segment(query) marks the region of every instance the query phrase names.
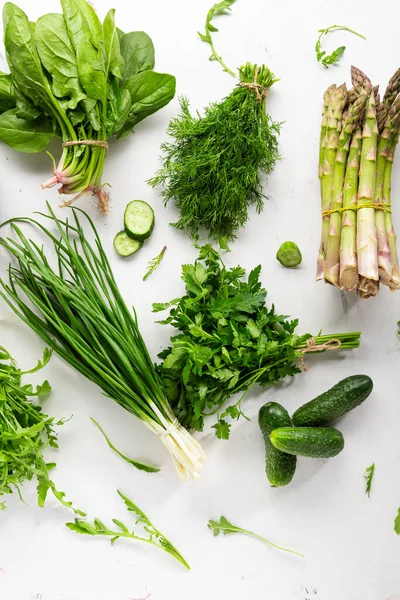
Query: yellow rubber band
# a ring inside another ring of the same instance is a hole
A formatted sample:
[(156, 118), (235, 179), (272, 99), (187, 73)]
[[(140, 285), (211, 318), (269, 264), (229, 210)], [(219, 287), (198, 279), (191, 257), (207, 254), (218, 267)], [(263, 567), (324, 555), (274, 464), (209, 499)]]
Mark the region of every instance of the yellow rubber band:
[(352, 211), (356, 212), (364, 208), (372, 208), (377, 210), (381, 210), (388, 213), (392, 213), (390, 206), (376, 203), (369, 203), (367, 204), (360, 205), (349, 207), (341, 207), (334, 209), (322, 211), (322, 216), (329, 216), (335, 213), (342, 213), (348, 211)]

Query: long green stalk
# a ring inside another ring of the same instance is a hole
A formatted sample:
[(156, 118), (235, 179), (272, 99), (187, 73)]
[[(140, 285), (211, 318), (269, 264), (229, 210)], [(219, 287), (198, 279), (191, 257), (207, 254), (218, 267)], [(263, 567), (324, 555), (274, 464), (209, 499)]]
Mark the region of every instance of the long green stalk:
[(359, 292), (362, 297), (375, 296), (379, 290), (379, 283), (377, 239), (375, 220), (375, 209), (369, 205), (374, 201), (376, 181), (376, 166), (378, 133), (375, 106), (375, 97), (372, 90), (367, 102), (363, 131), (362, 148), (360, 170), (358, 198), (357, 231), (357, 249), (359, 280)]
[(356, 225), (357, 219), (356, 212), (357, 202), (357, 198), (362, 138), (362, 134), (361, 127), (358, 127), (353, 135), (348, 157), (345, 178), (343, 194), (343, 207), (350, 209), (343, 212), (341, 233), (340, 250), (340, 287), (348, 291), (352, 291), (356, 289), (358, 285), (358, 275), (356, 251)]
[[(48, 204), (49, 214), (41, 215), (49, 219), (58, 231), (58, 237), (36, 220), (28, 218), (16, 218), (9, 222), (18, 239), (0, 239), (0, 243), (16, 260), (17, 266), (9, 266), (9, 283), (0, 279), (0, 294), (19, 317), (68, 363), (100, 387), (106, 395), (143, 421), (152, 431), (158, 435), (169, 451), (181, 477), (197, 477), (204, 455), (200, 446), (184, 428), (179, 426), (164, 394), (158, 375), (139, 330), (136, 315), (132, 316), (119, 291), (109, 263), (94, 225), (88, 215), (77, 209), (73, 209), (73, 223), (59, 220)], [(59, 267), (55, 270), (49, 264), (45, 250), (23, 234), (16, 222), (30, 223), (43, 232), (53, 244)], [(84, 215), (94, 237), (94, 245), (89, 242), (77, 214)]]

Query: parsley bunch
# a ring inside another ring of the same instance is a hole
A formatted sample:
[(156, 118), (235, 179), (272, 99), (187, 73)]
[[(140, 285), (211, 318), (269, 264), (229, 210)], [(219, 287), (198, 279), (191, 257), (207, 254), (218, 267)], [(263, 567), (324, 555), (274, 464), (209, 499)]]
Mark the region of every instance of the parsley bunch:
[[(30, 398), (47, 395), (51, 389), (47, 380), (42, 384), (34, 388), (29, 384), (22, 385), (21, 379), (23, 375), (34, 373), (44, 367), (50, 359), (51, 353), (47, 348), (44, 353), (43, 360), (38, 362), (37, 366), (29, 371), (23, 372), (17, 368), (14, 360), (5, 348), (0, 347), (0, 496), (13, 493), (15, 489), (22, 500), (21, 488), (24, 483), (36, 476), (37, 482), (38, 505), (43, 507), (48, 491), (51, 489), (55, 497), (65, 506), (81, 516), (86, 516), (83, 512), (73, 508), (72, 504), (65, 500), (65, 494), (57, 489), (50, 478), (49, 473), (56, 465), (52, 463), (46, 463), (43, 454), (44, 449), (49, 446), (54, 448), (58, 448), (57, 438), (53, 427), (61, 425), (65, 422), (63, 419), (57, 422), (52, 418), (43, 413), (41, 407), (32, 403)], [(1, 502), (0, 507), (4, 510), (6, 502)]]
[[(256, 267), (244, 280), (245, 270), (239, 266), (229, 269), (224, 264), (219, 254), (209, 245), (201, 246), (198, 260), (193, 264), (182, 265), (182, 277), (186, 286), (186, 295), (167, 303), (153, 305), (154, 313), (171, 307), (170, 316), (160, 323), (173, 325), (180, 332), (171, 338), (172, 345), (159, 355), (163, 360), (159, 370), (164, 382), (164, 390), (179, 421), (188, 429), (203, 430), (205, 416), (218, 413), (218, 421), (214, 426), (218, 438), (228, 440), (231, 426), (227, 419), (236, 419), (244, 415), (241, 406), (245, 394), (256, 383), (265, 386), (273, 385), (285, 377), (300, 373), (302, 358), (309, 348), (310, 334), (299, 336), (295, 333), (298, 321), (276, 313), (273, 305), (270, 309), (266, 305), (267, 293), (259, 281), (261, 266)], [(313, 337), (314, 347), (333, 340), (340, 341), (342, 349), (359, 347), (359, 332), (326, 336)], [(237, 401), (225, 408), (225, 403), (234, 395), (240, 393)]]
[(174, 201), (181, 216), (174, 226), (187, 232), (196, 239), (200, 227), (204, 227), (214, 239), (235, 239), (237, 230), (243, 227), (248, 219), (248, 207), (254, 203), (258, 213), (263, 207), (262, 176), (271, 173), (280, 157), (278, 150), (279, 123), (275, 123), (265, 111), (267, 90), (278, 80), (264, 64), (260, 67), (248, 63), (239, 70), (240, 81), (228, 97), (218, 103), (209, 104), (203, 115), (190, 113), (188, 99), (180, 98), (181, 114), (171, 121), (167, 132), (172, 141), (162, 144), (163, 166), (149, 183), (154, 187), (160, 185), (164, 188), (161, 193), (165, 203)]

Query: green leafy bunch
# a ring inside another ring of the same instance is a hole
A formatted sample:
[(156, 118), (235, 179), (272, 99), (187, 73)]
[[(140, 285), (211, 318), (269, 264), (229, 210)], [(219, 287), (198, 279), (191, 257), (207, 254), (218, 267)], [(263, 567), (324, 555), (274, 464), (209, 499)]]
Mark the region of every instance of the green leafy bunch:
[[(268, 308), (265, 304), (267, 293), (259, 281), (261, 266), (255, 267), (244, 280), (245, 270), (241, 267), (227, 268), (218, 253), (209, 244), (200, 248), (198, 260), (194, 264), (182, 265), (182, 277), (186, 287), (186, 295), (167, 304), (154, 304), (152, 309), (156, 312), (171, 307), (170, 316), (160, 323), (170, 324), (180, 332), (171, 338), (172, 346), (165, 350), (159, 355), (163, 360), (160, 371), (169, 400), (180, 422), (190, 429), (203, 430), (205, 415), (220, 412), (218, 422), (214, 426), (218, 438), (229, 438), (230, 424), (225, 418), (237, 419), (243, 415), (241, 403), (245, 393), (256, 383), (265, 386), (273, 385), (285, 377), (299, 373), (298, 359), (301, 355), (299, 348), (307, 342), (309, 335), (299, 337), (295, 333), (298, 322), (276, 313), (274, 306)], [(236, 393), (241, 394), (237, 402), (222, 410), (223, 404)]]
[(61, 0), (63, 14), (50, 13), (40, 17), (36, 23), (30, 22), (26, 14), (15, 4), (6, 2), (3, 12), (4, 39), (10, 74), (0, 73), (0, 139), (17, 151), (29, 153), (40, 152), (46, 148), (52, 138), (56, 136), (63, 141), (63, 152), (58, 165), (54, 164), (54, 176), (41, 186), (45, 188), (60, 184), (59, 193), (72, 194), (95, 193), (100, 206), (106, 213), (109, 199), (101, 183), (107, 149), (107, 140), (113, 136), (121, 138), (129, 135), (137, 123), (163, 107), (173, 98), (175, 91), (175, 77), (154, 72), (154, 46), (149, 36), (143, 32), (124, 33), (115, 26), (115, 9), (110, 10), (102, 23), (94, 10), (86, 0)]
[(167, 131), (172, 141), (162, 144), (163, 166), (149, 184), (163, 187), (161, 194), (166, 204), (173, 200), (181, 216), (174, 226), (188, 232), (192, 237), (197, 238), (200, 227), (205, 227), (212, 239), (234, 239), (238, 230), (247, 223), (249, 206), (254, 204), (258, 212), (262, 211), (264, 198), (262, 176), (270, 174), (279, 160), (278, 143), (280, 124), (273, 121), (265, 110), (266, 92), (277, 80), (265, 65), (260, 67), (247, 63), (240, 71), (240, 84), (236, 86), (230, 95), (220, 102), (211, 104), (205, 110), (204, 115), (190, 113), (188, 99), (180, 98), (181, 114), (172, 120)]
[[(15, 362), (9, 353), (4, 347), (0, 347), (0, 496), (17, 491), (22, 501), (21, 488), (25, 482), (37, 477), (37, 488), (38, 506), (44, 506), (47, 494), (50, 489), (59, 502), (68, 508), (72, 508), (77, 515), (86, 516), (83, 512), (73, 508), (72, 504), (65, 500), (65, 494), (57, 489), (50, 478), (49, 473), (56, 465), (52, 463), (46, 463), (42, 452), (48, 447), (58, 448), (57, 438), (53, 427), (62, 425), (66, 420), (62, 419), (57, 422), (51, 417), (44, 414), (41, 407), (32, 403), (30, 398), (46, 396), (51, 390), (48, 380), (35, 388), (29, 384), (22, 384), (22, 376), (34, 373), (43, 368), (49, 361), (51, 353), (47, 348), (44, 353), (43, 360), (38, 362), (35, 368), (28, 371), (23, 372), (17, 368)], [(6, 503), (2, 502), (2, 509)]]

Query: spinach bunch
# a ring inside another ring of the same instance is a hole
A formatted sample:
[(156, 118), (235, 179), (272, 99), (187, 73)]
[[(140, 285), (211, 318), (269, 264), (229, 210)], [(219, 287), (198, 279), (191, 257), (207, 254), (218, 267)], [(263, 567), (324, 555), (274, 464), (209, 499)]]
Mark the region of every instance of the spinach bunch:
[[(309, 334), (298, 336), (295, 332), (299, 321), (276, 313), (274, 306), (269, 309), (266, 305), (267, 292), (260, 283), (261, 265), (253, 269), (244, 281), (245, 270), (239, 266), (228, 269), (217, 252), (209, 245), (202, 246), (196, 263), (182, 266), (182, 278), (186, 286), (186, 295), (164, 304), (153, 304), (153, 312), (159, 312), (171, 307), (170, 316), (159, 323), (170, 324), (180, 332), (171, 338), (172, 345), (158, 355), (163, 361), (159, 366), (159, 372), (163, 380), (165, 392), (178, 420), (189, 429), (203, 430), (205, 416), (218, 413), (218, 422), (213, 426), (219, 439), (228, 439), (231, 425), (226, 419), (238, 419), (244, 415), (241, 406), (245, 394), (256, 383), (265, 386), (274, 385), (285, 377), (301, 373), (304, 353), (337, 348), (355, 348), (359, 346), (360, 333), (352, 333), (313, 337)], [(236, 393), (240, 393), (238, 400), (227, 408), (223, 406)]]
[(107, 140), (113, 136), (121, 138), (129, 135), (137, 123), (165, 106), (175, 95), (175, 77), (154, 72), (154, 48), (150, 37), (144, 32), (124, 33), (115, 26), (115, 9), (110, 10), (102, 23), (87, 0), (61, 0), (63, 14), (50, 13), (40, 17), (37, 23), (30, 22), (26, 14), (15, 4), (6, 2), (3, 12), (4, 38), (10, 74), (0, 73), (0, 139), (19, 152), (36, 153), (45, 149), (53, 137), (60, 137), (63, 143), (62, 156), (57, 166), (54, 160), (54, 176), (41, 186), (45, 188), (60, 184), (59, 193), (81, 195), (89, 191), (95, 195), (102, 210), (107, 213), (108, 197), (101, 182), (107, 150)]
[[(42, 360), (31, 370), (23, 372), (17, 368), (15, 362), (9, 353), (4, 347), (0, 347), (0, 496), (11, 493), (16, 490), (22, 501), (21, 488), (25, 481), (30, 480), (36, 476), (38, 483), (37, 487), (38, 501), (39, 506), (43, 506), (48, 492), (51, 488), (54, 495), (62, 505), (72, 509), (77, 515), (86, 516), (83, 512), (73, 508), (72, 504), (65, 500), (65, 494), (57, 489), (48, 472), (55, 467), (55, 463), (46, 463), (43, 454), (44, 449), (49, 446), (54, 448), (58, 448), (57, 438), (53, 427), (62, 425), (66, 420), (55, 422), (53, 418), (43, 413), (41, 407), (32, 403), (30, 398), (45, 396), (52, 390), (47, 380), (35, 388), (28, 384), (23, 385), (21, 379), (23, 375), (32, 374), (44, 367), (48, 362), (52, 353), (46, 349)], [(5, 510), (5, 502), (0, 502), (0, 508)]]

